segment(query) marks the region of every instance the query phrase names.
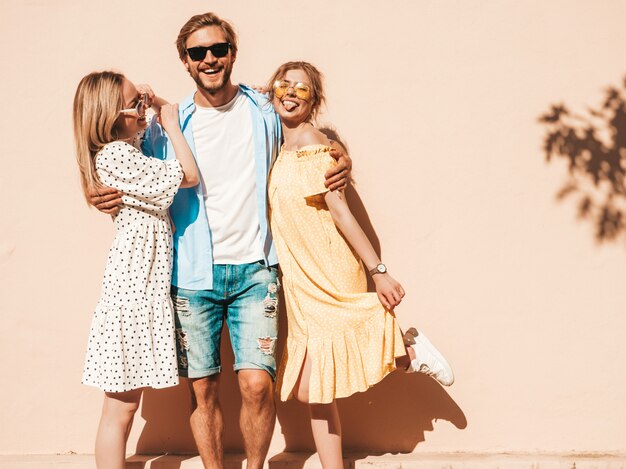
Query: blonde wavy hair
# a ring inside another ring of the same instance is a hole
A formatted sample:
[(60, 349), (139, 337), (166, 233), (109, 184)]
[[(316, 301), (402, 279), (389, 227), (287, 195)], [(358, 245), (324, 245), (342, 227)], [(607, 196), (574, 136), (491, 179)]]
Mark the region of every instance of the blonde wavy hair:
[(80, 81), (75, 94), (73, 106), (73, 122), (77, 161), (79, 166), (82, 187), (85, 198), (89, 203), (89, 190), (99, 190), (102, 185), (98, 178), (95, 167), (95, 155), (107, 144), (117, 139), (116, 121), (124, 103), (122, 91), (124, 76), (120, 73), (108, 71), (90, 73)]

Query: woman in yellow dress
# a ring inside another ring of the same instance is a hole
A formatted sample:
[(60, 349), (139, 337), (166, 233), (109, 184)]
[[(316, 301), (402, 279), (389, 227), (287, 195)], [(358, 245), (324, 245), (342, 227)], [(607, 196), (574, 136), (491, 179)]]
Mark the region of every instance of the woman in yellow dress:
[[(294, 397), (309, 404), (313, 436), (324, 469), (343, 469), (340, 423), (335, 400), (368, 389), (397, 368), (426, 373), (445, 385), (453, 383), (452, 370), (444, 358), (423, 334), (412, 328), (403, 336), (392, 312), (406, 294), (401, 285), (391, 277), (349, 209), (342, 191), (330, 192), (324, 185), (324, 173), (337, 162), (330, 156), (330, 141), (311, 124), (324, 99), (321, 73), (311, 64), (304, 62), (290, 62), (280, 66), (270, 80), (269, 97), (281, 120), (285, 143), (272, 169), (268, 189), (271, 227), (279, 259), (288, 317), (288, 336), (278, 376), (278, 387), (282, 401)], [(369, 271), (376, 286), (376, 293), (368, 293), (365, 270)]]

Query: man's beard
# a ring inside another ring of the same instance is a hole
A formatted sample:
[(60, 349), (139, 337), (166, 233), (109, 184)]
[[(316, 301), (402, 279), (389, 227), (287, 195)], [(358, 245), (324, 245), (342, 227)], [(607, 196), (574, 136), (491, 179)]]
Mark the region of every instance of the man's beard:
[(195, 73), (189, 73), (194, 80), (198, 88), (203, 90), (207, 92), (212, 95), (216, 94), (223, 89), (229, 81), (232, 71), (232, 66), (228, 66), (223, 68), (223, 73), (222, 78), (220, 81), (209, 86), (206, 85), (202, 82), (201, 77), (202, 72), (198, 71), (197, 69)]

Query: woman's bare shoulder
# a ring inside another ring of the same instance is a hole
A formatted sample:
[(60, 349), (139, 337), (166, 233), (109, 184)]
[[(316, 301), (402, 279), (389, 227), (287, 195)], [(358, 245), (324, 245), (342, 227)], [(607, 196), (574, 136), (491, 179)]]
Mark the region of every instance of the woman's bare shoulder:
[(329, 141), (325, 134), (324, 134), (313, 126), (308, 126), (298, 135), (298, 147), (302, 147), (310, 145), (330, 145)]

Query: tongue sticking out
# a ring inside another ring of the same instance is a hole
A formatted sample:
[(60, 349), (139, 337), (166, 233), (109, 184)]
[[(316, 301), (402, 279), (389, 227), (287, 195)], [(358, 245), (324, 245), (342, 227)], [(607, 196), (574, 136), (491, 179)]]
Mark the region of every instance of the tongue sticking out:
[(297, 105), (295, 102), (287, 100), (286, 100), (282, 102), (283, 106), (287, 111), (291, 111), (297, 107)]

